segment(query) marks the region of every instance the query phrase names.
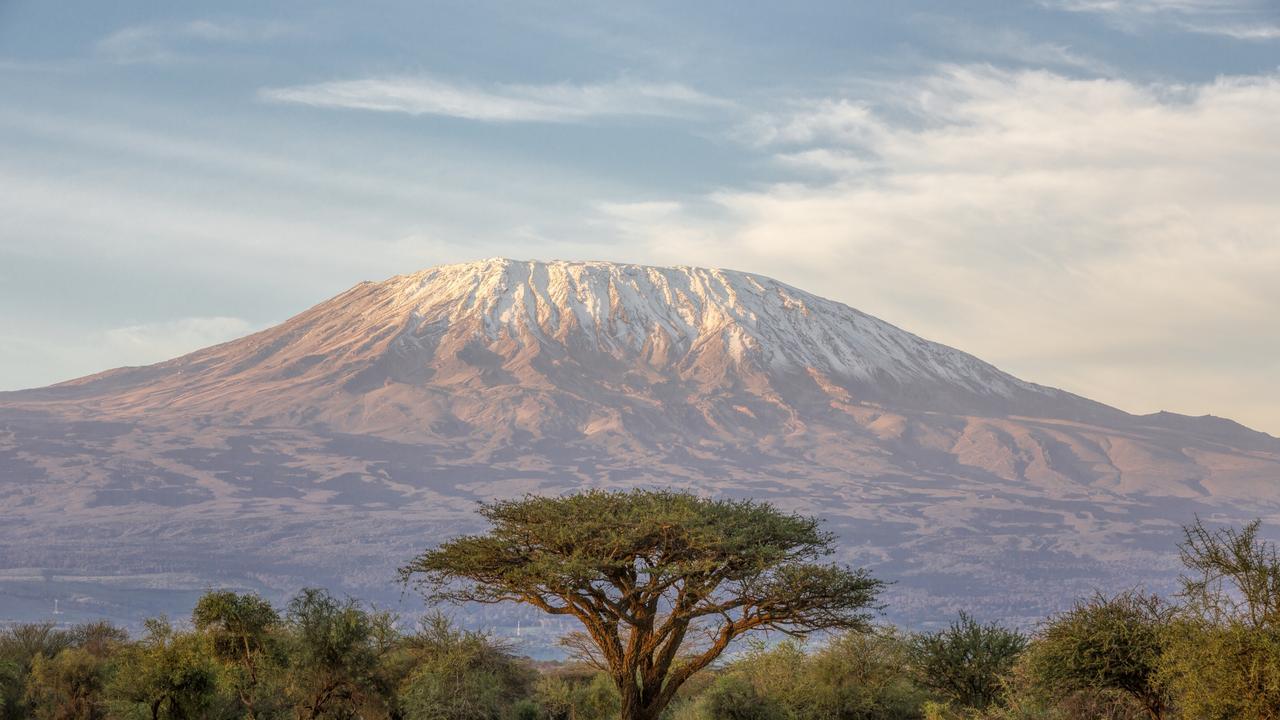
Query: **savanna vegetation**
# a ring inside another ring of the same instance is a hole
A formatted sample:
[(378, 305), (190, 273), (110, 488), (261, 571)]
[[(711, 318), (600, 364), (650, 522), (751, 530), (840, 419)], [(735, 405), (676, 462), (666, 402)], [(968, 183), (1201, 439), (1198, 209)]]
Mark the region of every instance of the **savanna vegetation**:
[(569, 661), (535, 663), (492, 635), (458, 627), (436, 611), (407, 629), (405, 620), (319, 589), (304, 589), (282, 608), (252, 594), (210, 590), (181, 622), (154, 618), (134, 637), (108, 623), (18, 625), (0, 631), (0, 720), (393, 719), (450, 720), (859, 720), (863, 719), (992, 720), (1280, 718), (1280, 558), (1274, 545), (1260, 539), (1258, 521), (1241, 528), (1209, 528), (1198, 520), (1184, 531), (1182, 591), (1169, 599), (1134, 590), (1085, 598), (1026, 632), (960, 615), (935, 632), (904, 632), (875, 621), (882, 583), (866, 572), (828, 562), (835, 541), (811, 518), (779, 512), (766, 503), (709, 499), (669, 492), (590, 493), (560, 498), (532, 497), (482, 506), (492, 529), (431, 548), (405, 566), (401, 578), (435, 601), (525, 604), (576, 621), (582, 629), (562, 639)]

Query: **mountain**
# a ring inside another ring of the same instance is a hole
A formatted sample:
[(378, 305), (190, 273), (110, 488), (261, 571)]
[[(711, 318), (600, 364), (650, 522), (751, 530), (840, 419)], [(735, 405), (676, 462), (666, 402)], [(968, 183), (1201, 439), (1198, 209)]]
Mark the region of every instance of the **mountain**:
[[(1280, 515), (1280, 440), (1219, 418), (1130, 414), (1069, 393), (1020, 380), (964, 352), (934, 343), (846, 306), (756, 274), (698, 268), (493, 259), (363, 283), (268, 330), (148, 367), (122, 368), (44, 388), (0, 394), (0, 618), (39, 616), (58, 597), (67, 613), (135, 620), (145, 612), (180, 612), (201, 589), (216, 585), (258, 589), (277, 599), (305, 584), (323, 584), (395, 606), (401, 596), (393, 570), (420, 549), (453, 533), (476, 528), (475, 500), (594, 487), (662, 486), (757, 498), (827, 518), (848, 559), (896, 581), (888, 599), (892, 618), (911, 624), (944, 619), (959, 608), (1024, 623), (1095, 587), (1128, 587), (1140, 581), (1165, 589), (1176, 575), (1177, 529), (1197, 513), (1210, 520)], [(484, 621), (499, 624), (515, 616), (488, 614)]]

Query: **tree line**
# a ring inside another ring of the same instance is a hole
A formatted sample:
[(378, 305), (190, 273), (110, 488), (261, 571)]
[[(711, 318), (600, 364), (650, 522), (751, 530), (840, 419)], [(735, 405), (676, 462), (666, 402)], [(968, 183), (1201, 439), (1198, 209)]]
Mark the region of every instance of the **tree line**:
[(304, 589), (281, 609), (253, 594), (211, 590), (198, 600), (188, 621), (149, 620), (139, 638), (103, 621), (62, 629), (49, 624), (18, 625), (0, 632), (0, 719), (5, 720), (225, 719), (534, 720), (807, 720), (834, 719), (1007, 720), (1252, 718), (1280, 720), (1280, 558), (1274, 545), (1260, 538), (1258, 520), (1241, 528), (1208, 528), (1198, 519), (1183, 532), (1181, 593), (1166, 599), (1135, 589), (1085, 598), (1026, 632), (962, 615), (937, 632), (908, 633), (876, 621), (883, 584), (864, 570), (827, 562), (835, 540), (812, 518), (781, 512), (764, 502), (704, 498), (659, 490), (525, 498), (482, 505), (489, 532), (456, 538), (426, 551), (402, 568), (402, 580), (436, 601), (525, 604), (578, 621), (582, 629), (561, 639), (570, 661), (536, 664), (490, 634), (458, 628), (439, 612), (430, 613), (411, 631), (400, 630), (396, 617), (319, 589)]

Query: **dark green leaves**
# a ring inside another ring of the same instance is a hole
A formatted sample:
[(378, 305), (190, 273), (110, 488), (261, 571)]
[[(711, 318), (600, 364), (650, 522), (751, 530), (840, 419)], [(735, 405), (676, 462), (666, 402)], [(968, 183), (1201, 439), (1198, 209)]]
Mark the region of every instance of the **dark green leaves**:
[(1027, 645), (1027, 638), (1020, 633), (994, 624), (982, 625), (962, 612), (958, 619), (947, 628), (935, 633), (919, 635), (912, 639), (910, 657), (920, 682), (949, 700), (963, 707), (984, 709), (996, 702), (1001, 695), (1002, 680)]

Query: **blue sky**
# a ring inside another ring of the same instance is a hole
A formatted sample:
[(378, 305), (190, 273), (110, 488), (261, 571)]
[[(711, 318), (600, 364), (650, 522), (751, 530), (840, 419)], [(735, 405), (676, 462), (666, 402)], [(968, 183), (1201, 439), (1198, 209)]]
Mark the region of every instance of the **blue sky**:
[(721, 266), (764, 273), (860, 308), (934, 340), (965, 349), (1027, 379), (1062, 387), (1132, 411), (1209, 412), (1280, 432), (1280, 3), (1271, 0), (1029, 0), (1025, 2), (757, 3), (176, 3), (0, 2), (0, 389), (37, 386), (120, 365), (152, 362), (270, 325), (356, 283), (444, 263), (498, 255)]

